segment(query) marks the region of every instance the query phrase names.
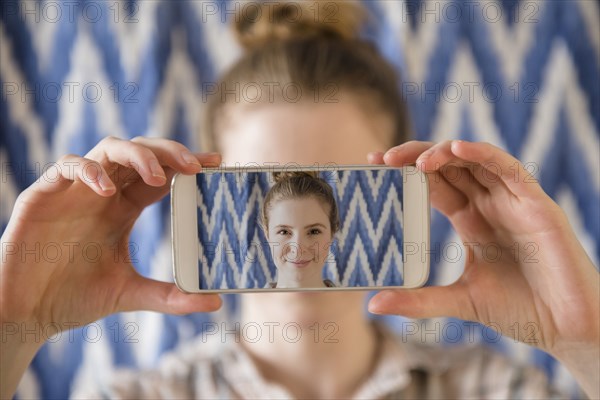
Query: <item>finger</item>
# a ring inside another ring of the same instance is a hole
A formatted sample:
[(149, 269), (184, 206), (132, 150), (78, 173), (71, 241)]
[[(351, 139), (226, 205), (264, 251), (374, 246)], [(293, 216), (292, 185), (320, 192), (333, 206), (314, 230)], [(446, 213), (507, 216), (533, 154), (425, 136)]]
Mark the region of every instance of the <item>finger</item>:
[[(423, 167), (422, 161), (432, 155), (436, 150), (446, 146), (448, 147), (450, 143), (449, 141), (436, 144), (432, 142), (411, 141), (391, 149), (385, 154), (386, 164), (391, 165), (418, 164), (419, 167)], [(446, 182), (452, 183), (453, 177), (451, 173), (456, 171), (453, 170), (446, 173), (447, 177)], [(462, 171), (460, 171), (468, 181), (472, 182), (476, 178), (472, 178)], [(462, 164), (456, 166), (468, 168), (474, 166), (474, 163), (470, 163), (470, 165)], [(453, 161), (456, 163), (463, 162), (457, 157), (453, 157)], [(430, 172), (438, 170), (435, 168), (426, 169)], [(460, 187), (462, 185), (456, 185), (456, 187)], [(435, 162), (431, 164), (435, 166)], [(474, 167), (477, 171), (477, 166)]]
[(418, 157), (433, 146), (435, 146), (433, 142), (410, 141), (392, 148), (387, 151), (384, 156), (384, 160), (387, 165), (394, 166), (403, 166), (416, 163)]
[(400, 315), (411, 318), (420, 318), (453, 317), (468, 320), (472, 320), (476, 318), (476, 314), (467, 293), (464, 288), (456, 284), (446, 286), (434, 286), (415, 289), (389, 290), (385, 290), (378, 293), (369, 301), (368, 308), (369, 312), (377, 314), (391, 314)]
[[(122, 193), (131, 202), (142, 208), (154, 203), (164, 197), (170, 191), (170, 185), (166, 184), (159, 187), (146, 185), (143, 181), (137, 181), (123, 189)], [(201, 154), (195, 154), (194, 156), (202, 166), (208, 167), (219, 166), (221, 159), (221, 155), (214, 153), (203, 153)], [(171, 182), (173, 178), (179, 172), (167, 166), (164, 170), (167, 178), (167, 182)]]
[[(141, 144), (112, 137), (107, 137), (100, 142), (87, 156), (98, 161), (107, 169), (115, 171), (115, 165), (126, 167), (125, 173), (122, 167), (119, 172), (120, 177), (124, 173), (129, 174), (132, 169), (136, 171), (145, 183), (152, 186), (161, 186), (167, 184), (167, 178), (163, 166), (167, 166), (177, 171), (185, 173), (192, 173), (199, 172), (201, 168), (199, 163), (191, 163), (182, 161), (181, 149), (185, 147), (173, 141), (158, 139), (151, 143), (157, 155), (152, 149)], [(129, 179), (130, 180), (119, 180), (115, 183), (120, 186), (138, 181)], [(211, 159), (215, 162), (220, 161), (220, 154), (211, 154)]]
[(478, 182), (468, 169), (457, 166), (453, 164), (442, 166), (438, 171), (445, 179), (448, 183), (466, 195), (467, 199), (471, 201), (475, 200), (480, 197), (489, 194), (489, 190)]
[(367, 160), (369, 164), (373, 164), (378, 165), (384, 164), (383, 155), (385, 154), (382, 152), (369, 152), (367, 155)]
[(543, 191), (538, 183), (517, 159), (500, 148), (489, 143), (478, 142), (478, 143), (462, 141), (453, 141), (451, 147), (452, 153), (464, 160), (480, 164), (487, 171), (489, 181), (491, 176), (497, 176), (508, 189), (516, 196), (523, 197), (539, 195)]
[[(452, 216), (456, 212), (465, 207), (468, 203), (467, 197), (459, 190), (450, 184), (444, 176), (438, 171), (433, 171), (428, 173), (430, 199), (432, 206), (448, 217)], [(384, 155), (384, 160), (387, 165), (394, 166), (402, 166), (416, 163), (419, 156), (426, 152), (436, 145), (432, 142), (410, 141), (390, 149)]]
[(491, 173), (479, 164), (466, 161), (463, 160), (465, 168), (469, 170), (472, 176), (482, 186), (489, 190), (487, 191), (492, 191), (497, 188), (503, 185), (498, 185), (499, 179), (497, 176), (489, 174)]
[(419, 156), (416, 162), (418, 168), (425, 172), (438, 171), (444, 176), (449, 183), (467, 195), (468, 199), (474, 199), (482, 195), (488, 194), (488, 188), (482, 185), (470, 171), (474, 169), (475, 163), (471, 162), (467, 162), (454, 155), (451, 150), (451, 141), (444, 141), (433, 146)]
[(444, 141), (435, 145), (419, 156), (416, 162), (417, 166), (424, 171), (440, 171), (452, 185), (458, 188), (470, 197), (487, 192), (497, 186), (499, 179), (489, 180), (487, 173), (482, 172), (483, 168), (477, 163), (466, 161), (455, 155), (451, 149), (452, 141)]
[(429, 184), (429, 193), (431, 205), (438, 210), (444, 215), (449, 218), (453, 216), (458, 211), (463, 209), (468, 205), (469, 201), (465, 194), (448, 182), (440, 172), (436, 171), (431, 173), (427, 173)]
[[(160, 200), (169, 193), (171, 185), (167, 184), (160, 186), (149, 186), (144, 182), (139, 180), (121, 189), (124, 197), (139, 208), (144, 208)], [(173, 178), (178, 172), (168, 167), (164, 168), (167, 179), (167, 183), (172, 181)]]
[[(86, 156), (97, 161), (107, 169), (112, 175), (117, 186), (120, 187), (126, 182), (116, 172), (135, 170), (139, 175), (148, 185), (161, 186), (166, 183), (166, 175), (157, 158), (151, 150), (139, 144), (109, 136), (100, 141)], [(120, 166), (126, 168), (117, 168)]]
[(65, 155), (55, 163), (45, 170), (32, 186), (32, 189), (44, 193), (56, 193), (67, 189), (75, 182), (81, 182), (98, 194), (102, 196), (110, 196), (115, 192), (116, 188), (105, 169), (98, 162), (86, 158), (74, 155)]
[(192, 174), (200, 172), (202, 166), (211, 166), (215, 167), (220, 165), (222, 156), (218, 153), (202, 153), (198, 155), (193, 154), (189, 149), (182, 144), (172, 140), (157, 138), (149, 138), (140, 136), (132, 139), (131, 141), (142, 145), (152, 150), (153, 152), (161, 162), (162, 165), (167, 165), (179, 172), (186, 174)]
[[(198, 173), (201, 169), (201, 164), (195, 155), (181, 143), (171, 140), (160, 138), (150, 138), (140, 136), (132, 138), (131, 142), (141, 145), (151, 150), (159, 161), (165, 173), (166, 178), (165, 185), (160, 186), (160, 191), (151, 191), (159, 193), (158, 197), (154, 196), (157, 199), (162, 197), (161, 193), (165, 193), (164, 187), (172, 178), (167, 171), (167, 168), (180, 172), (188, 174)], [(121, 187), (127, 187), (133, 184), (140, 183), (136, 187), (146, 189), (148, 185), (142, 180), (137, 172), (130, 169), (121, 169), (116, 180), (121, 183)]]
[(186, 314), (196, 312), (210, 312), (218, 310), (221, 306), (222, 302), (219, 296), (215, 294), (187, 294), (180, 291), (173, 283), (163, 282), (137, 276), (122, 295), (118, 307), (119, 311), (130, 311), (145, 310), (171, 314)]

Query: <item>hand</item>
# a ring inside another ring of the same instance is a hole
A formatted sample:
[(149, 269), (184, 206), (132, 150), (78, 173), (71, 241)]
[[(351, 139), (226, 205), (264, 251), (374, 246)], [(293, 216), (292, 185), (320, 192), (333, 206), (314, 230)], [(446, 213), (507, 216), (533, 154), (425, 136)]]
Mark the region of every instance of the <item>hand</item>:
[[(217, 165), (221, 162), (219, 154), (203, 154), (196, 157), (181, 144), (163, 139), (137, 138), (127, 141), (109, 137), (103, 140), (84, 157), (69, 155), (64, 157), (18, 197), (8, 226), (1, 240), (3, 253), (0, 271), (1, 314), (2, 322), (36, 324), (43, 329), (47, 327), (58, 330), (75, 325), (82, 325), (116, 312), (136, 310), (149, 310), (176, 314), (214, 310), (220, 307), (220, 298), (215, 295), (187, 295), (178, 290), (172, 283), (160, 282), (142, 277), (134, 270), (129, 257), (129, 235), (134, 223), (144, 208), (168, 194), (171, 179), (176, 172), (192, 174), (201, 171), (201, 165)], [(25, 251), (35, 249), (34, 254)]]
[[(368, 308), (373, 313), (397, 314), (417, 318), (445, 316), (478, 322), (500, 329), (502, 334), (538, 347), (565, 361), (575, 354), (594, 354), (598, 361), (600, 301), (599, 274), (575, 236), (564, 213), (514, 157), (491, 144), (460, 141), (448, 141), (437, 144), (413, 141), (393, 148), (386, 153), (370, 153), (368, 162), (396, 166), (414, 164), (429, 177), (431, 205), (448, 217), (467, 250), (464, 272), (454, 284), (441, 287), (427, 287), (409, 290), (386, 290), (373, 297)], [(489, 243), (501, 250), (500, 257), (481, 251)]]
[(109, 137), (103, 140), (84, 157), (69, 155), (64, 157), (18, 197), (8, 225), (1, 239), (2, 257), (0, 265), (0, 321), (3, 339), (0, 345), (0, 398), (11, 398), (22, 375), (41, 345), (48, 336), (70, 327), (77, 327), (118, 311), (149, 310), (176, 314), (213, 311), (220, 307), (221, 301), (217, 295), (185, 294), (177, 289), (174, 284), (144, 278), (135, 271), (130, 261), (128, 238), (134, 223), (144, 208), (165, 196), (169, 191), (169, 184), (175, 173), (193, 174), (200, 171), (202, 165), (219, 166), (220, 154), (203, 154), (196, 156), (179, 143), (163, 139), (135, 138), (129, 142)]

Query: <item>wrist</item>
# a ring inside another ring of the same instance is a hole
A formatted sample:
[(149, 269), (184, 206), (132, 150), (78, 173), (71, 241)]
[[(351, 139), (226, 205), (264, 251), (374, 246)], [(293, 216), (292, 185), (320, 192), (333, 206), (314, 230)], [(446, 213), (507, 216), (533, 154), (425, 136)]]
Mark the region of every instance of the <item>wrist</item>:
[(45, 341), (42, 333), (39, 328), (39, 323), (32, 323), (8, 321), (0, 318), (1, 337), (0, 344), (0, 398), (12, 398), (22, 376), (36, 354)]
[(561, 348), (551, 354), (565, 366), (577, 381), (590, 399), (600, 398), (600, 386), (598, 380), (600, 373), (600, 336), (594, 342), (584, 343), (579, 343)]

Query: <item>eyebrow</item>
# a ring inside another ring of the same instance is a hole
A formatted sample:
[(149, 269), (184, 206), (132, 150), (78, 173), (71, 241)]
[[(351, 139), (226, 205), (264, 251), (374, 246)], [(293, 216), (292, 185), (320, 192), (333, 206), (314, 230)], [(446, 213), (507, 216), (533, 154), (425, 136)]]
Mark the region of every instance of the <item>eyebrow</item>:
[[(315, 224), (311, 224), (304, 227), (304, 229), (310, 228), (311, 227), (320, 226), (324, 228), (326, 228), (327, 227), (323, 224), (319, 223), (313, 223)], [(282, 224), (280, 224), (275, 227), (277, 228), (282, 227), (287, 228), (291, 228), (291, 226)]]

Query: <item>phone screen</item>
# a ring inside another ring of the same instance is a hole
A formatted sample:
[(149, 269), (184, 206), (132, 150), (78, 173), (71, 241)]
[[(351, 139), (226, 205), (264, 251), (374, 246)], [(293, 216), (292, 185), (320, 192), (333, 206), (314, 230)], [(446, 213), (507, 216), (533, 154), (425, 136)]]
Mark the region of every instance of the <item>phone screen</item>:
[(253, 289), (402, 286), (404, 282), (403, 259), (403, 187), (402, 170), (398, 169), (358, 170), (233, 172), (209, 172), (196, 174), (199, 251), (198, 255), (199, 289)]

